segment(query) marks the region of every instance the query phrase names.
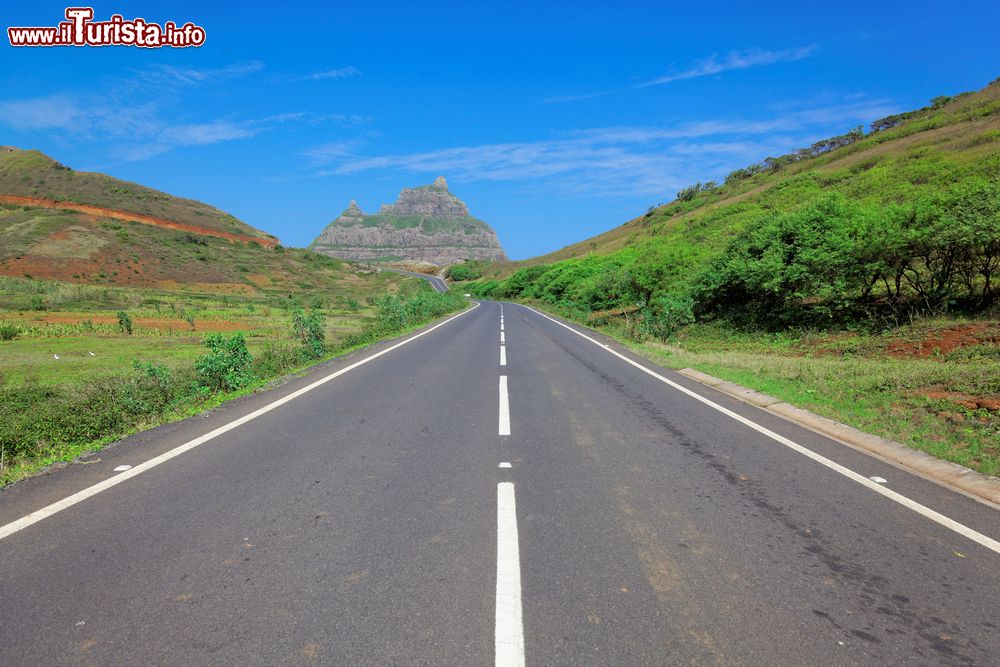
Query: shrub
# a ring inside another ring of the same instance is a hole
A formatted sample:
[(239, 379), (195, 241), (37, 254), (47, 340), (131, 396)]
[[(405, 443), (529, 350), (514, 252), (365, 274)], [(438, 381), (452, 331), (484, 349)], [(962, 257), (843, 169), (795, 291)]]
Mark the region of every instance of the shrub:
[(131, 413), (135, 415), (152, 415), (163, 411), (174, 399), (176, 392), (176, 386), (173, 382), (173, 376), (169, 368), (157, 364), (135, 361), (133, 365), (136, 375), (124, 388), (122, 400), (123, 406)]
[(20, 331), (16, 325), (8, 323), (0, 323), (0, 341), (9, 341), (14, 339), (19, 335)]
[(691, 324), (695, 321), (694, 310), (694, 302), (689, 296), (667, 296), (654, 299), (642, 312), (643, 318), (640, 326), (644, 332), (664, 341), (670, 338), (680, 327)]
[(133, 333), (133, 323), (131, 318), (126, 311), (118, 311), (117, 314), (118, 322), (118, 326), (122, 333), (130, 335)]
[(324, 318), (321, 313), (315, 310), (306, 315), (301, 309), (297, 309), (292, 313), (293, 337), (301, 343), (303, 355), (308, 358), (320, 358), (326, 353), (325, 344)]
[(36, 295), (31, 297), (30, 304), (30, 309), (34, 311), (44, 311), (48, 309), (42, 296)]
[(245, 386), (255, 379), (252, 367), (253, 358), (249, 351), (243, 334), (238, 332), (229, 337), (221, 334), (211, 334), (204, 341), (209, 350), (207, 354), (198, 357), (195, 364), (201, 386), (211, 390), (234, 390)]

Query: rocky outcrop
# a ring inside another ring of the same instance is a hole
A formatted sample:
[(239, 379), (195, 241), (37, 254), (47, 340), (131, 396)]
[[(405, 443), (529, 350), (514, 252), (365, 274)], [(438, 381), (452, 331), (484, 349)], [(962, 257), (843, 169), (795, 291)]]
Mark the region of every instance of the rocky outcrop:
[(343, 259), (381, 262), (422, 261), (442, 266), (468, 259), (506, 259), (495, 232), (488, 224), (471, 216), (465, 203), (449, 191), (445, 177), (438, 177), (432, 184), (403, 190), (394, 204), (382, 206), (377, 214), (366, 215), (353, 200), (345, 211), (326, 227), (310, 246), (315, 251)]

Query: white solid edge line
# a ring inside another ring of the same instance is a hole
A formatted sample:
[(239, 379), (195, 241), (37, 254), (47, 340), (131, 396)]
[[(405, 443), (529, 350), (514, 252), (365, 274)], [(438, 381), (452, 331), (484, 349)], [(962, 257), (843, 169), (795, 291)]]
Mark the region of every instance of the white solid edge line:
[(523, 667), (525, 663), (518, 536), (514, 484), (509, 482), (498, 483), (497, 496), (497, 569), (495, 625), (495, 666), (500, 667)]
[(14, 521), (0, 527), (0, 540), (93, 496), (159, 465), (275, 409), (356, 368), (388, 353), (433, 331), (455, 319), (475, 310), (480, 305), (477, 301), (475, 306), (417, 334), (341, 369), (225, 425), (133, 467), (129, 470), (84, 489)]
[(500, 348), (500, 366), (506, 366), (507, 362), (506, 355), (505, 346), (501, 345)]
[(502, 374), (499, 378), (499, 422), (498, 431), (499, 435), (510, 435), (510, 423), (509, 406), (507, 382), (507, 376)]
[(895, 502), (987, 548), (1000, 555), (1000, 542), (989, 537), (871, 480), (768, 429), (692, 391), (647, 368), (573, 328), (528, 306), (523, 307), (571, 331), (658, 380), (795, 451)]

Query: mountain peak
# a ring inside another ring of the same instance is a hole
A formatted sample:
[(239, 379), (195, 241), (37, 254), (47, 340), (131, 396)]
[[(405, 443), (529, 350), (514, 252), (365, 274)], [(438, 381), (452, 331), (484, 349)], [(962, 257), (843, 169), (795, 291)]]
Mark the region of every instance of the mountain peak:
[(443, 265), (466, 259), (505, 259), (504, 254), (494, 231), (486, 223), (471, 216), (465, 203), (449, 191), (444, 176), (439, 176), (431, 184), (403, 189), (394, 204), (383, 204), (375, 215), (365, 215), (355, 201), (318, 236), (311, 246), (315, 250), (341, 259), (387, 261), (413, 260)]

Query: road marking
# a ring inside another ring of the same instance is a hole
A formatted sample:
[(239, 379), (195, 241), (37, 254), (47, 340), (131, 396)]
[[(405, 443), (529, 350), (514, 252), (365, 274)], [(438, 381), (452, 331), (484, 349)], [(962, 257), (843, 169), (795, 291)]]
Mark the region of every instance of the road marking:
[(995, 540), (879, 484), (872, 480), (758, 424), (686, 388), (651, 370), (592, 338), (557, 320), (528, 306), (521, 306), (541, 316), (606, 350), (606, 351), (654, 378), (735, 420), (785, 446), (899, 504), (979, 544), (1000, 555), (1000, 541)]
[(514, 484), (509, 482), (498, 483), (497, 496), (497, 570), (496, 593), (495, 660), (496, 667), (521, 667), (525, 665), (518, 536)]
[(868, 478), (874, 482), (879, 484), (883, 484), (888, 483), (886, 479), (879, 476), (872, 476)]
[(281, 398), (274, 401), (246, 415), (144, 462), (128, 470), (82, 490), (14, 521), (0, 527), (0, 540), (59, 512), (117, 485), (261, 416), (289, 402), (350, 371), (436, 330), (455, 319), (475, 310), (480, 305), (477, 301), (475, 306), (456, 315), (428, 329), (345, 367)]
[(500, 331), (503, 332), (504, 330), (504, 325), (503, 320), (501, 320), (500, 325)]
[(500, 366), (506, 366), (507, 362), (506, 355), (505, 346), (501, 344), (500, 349)]
[(505, 334), (502, 330), (500, 333), (500, 341), (502, 344), (505, 343)]
[(501, 375), (499, 378), (499, 435), (510, 435), (510, 425), (509, 406), (507, 382), (507, 376)]
[(114, 472), (123, 472), (131, 469), (133, 467), (130, 465), (125, 464), (127, 465), (122, 465), (118, 466), (113, 469)]
[(510, 462), (500, 462), (498, 466), (499, 468), (504, 469), (510, 469), (512, 466)]

